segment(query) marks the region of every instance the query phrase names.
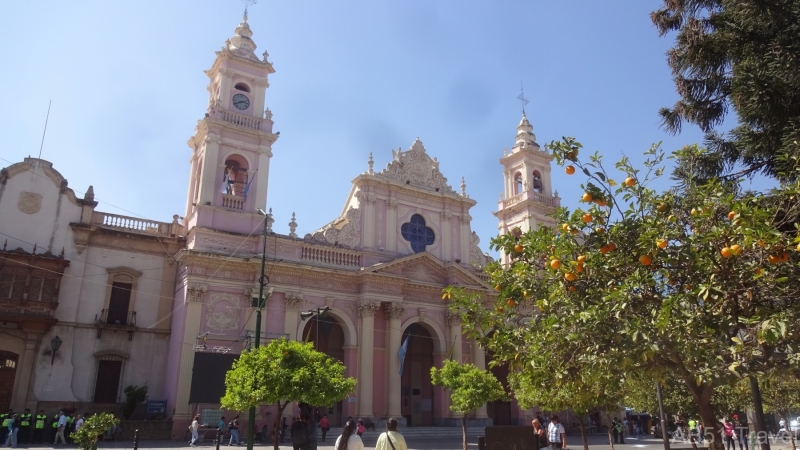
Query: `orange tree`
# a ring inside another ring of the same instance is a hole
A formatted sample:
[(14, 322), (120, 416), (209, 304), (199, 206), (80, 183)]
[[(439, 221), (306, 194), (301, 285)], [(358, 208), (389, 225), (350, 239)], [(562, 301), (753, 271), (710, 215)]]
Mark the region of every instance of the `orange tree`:
[[(713, 180), (695, 184), (690, 177), (679, 189), (659, 192), (648, 186), (663, 174), (664, 153), (656, 145), (646, 152), (642, 170), (634, 167), (626, 157), (615, 165), (625, 179), (615, 182), (597, 154), (584, 161), (578, 157), (582, 146), (571, 137), (550, 144), (555, 161), (579, 169), (586, 177), (581, 209), (558, 209), (555, 228), (544, 227), (523, 233), (518, 229), (492, 240), (492, 248), (501, 250), (510, 259), (486, 266), (499, 297), (489, 309), (478, 297), (457, 288), (448, 288), (443, 295), (451, 300), (451, 310), (461, 313), (464, 328), (494, 355), (494, 363), (510, 363), (510, 382), (553, 393), (570, 385), (569, 381), (588, 373), (587, 380), (625, 378), (626, 374), (673, 371), (691, 396), (709, 430), (717, 426), (717, 412), (711, 398), (715, 387), (732, 384), (739, 378), (798, 361), (800, 305), (798, 297), (795, 228), (791, 220), (800, 208), (800, 184), (788, 182), (768, 192), (742, 192), (737, 184)], [(675, 155), (687, 167), (704, 154), (702, 149), (687, 146)]]

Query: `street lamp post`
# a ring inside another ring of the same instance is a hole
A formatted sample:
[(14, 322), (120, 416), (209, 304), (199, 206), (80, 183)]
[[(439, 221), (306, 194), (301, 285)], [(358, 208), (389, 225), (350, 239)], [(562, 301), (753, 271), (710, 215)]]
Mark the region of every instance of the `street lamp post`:
[[(257, 209), (257, 213), (264, 216), (263, 243), (263, 249), (261, 257), (261, 268), (259, 278), (259, 294), (257, 302), (256, 315), (256, 328), (255, 333), (254, 348), (258, 349), (260, 345), (261, 326), (262, 316), (261, 312), (265, 302), (264, 293), (264, 286), (269, 284), (269, 280), (264, 273), (265, 269), (267, 232), (269, 223), (269, 216), (261, 209)], [(253, 450), (254, 444), (255, 416), (255, 408), (254, 406), (249, 409), (249, 413), (248, 422), (249, 420), (247, 447), (248, 450)], [(273, 288), (270, 288), (267, 295), (268, 296), (272, 293)]]

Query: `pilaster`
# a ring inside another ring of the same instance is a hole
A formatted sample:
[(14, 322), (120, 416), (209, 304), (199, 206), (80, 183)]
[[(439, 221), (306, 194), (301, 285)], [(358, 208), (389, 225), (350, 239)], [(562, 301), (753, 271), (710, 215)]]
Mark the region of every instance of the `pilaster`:
[(218, 159), (221, 140), (218, 136), (213, 136), (209, 135), (205, 137), (204, 146), (205, 146), (201, 173), (200, 176), (201, 180), (199, 186), (198, 205), (204, 205), (208, 203), (213, 204), (215, 195), (216, 178), (219, 171), (219, 163)]
[[(484, 370), (486, 369), (485, 354), (484, 349), (480, 347), (477, 343), (473, 343), (472, 349), (474, 365), (478, 368)], [(484, 404), (477, 409), (475, 414), (475, 418), (479, 419), (483, 419), (488, 418), (487, 406)]]
[(294, 293), (289, 293), (285, 295), (286, 308), (285, 306), (284, 327), (284, 333), (288, 335), (290, 340), (299, 340), (296, 335), (297, 331), (300, 309), (302, 309), (305, 303), (302, 294)]
[(175, 408), (175, 415), (188, 417), (191, 413), (189, 402), (189, 398), (193, 368), (194, 358), (194, 346), (200, 331), (202, 307), (204, 300), (204, 296), (207, 290), (207, 286), (198, 284), (194, 285), (191, 284), (186, 287), (186, 294), (185, 301), (186, 305), (185, 316), (185, 322), (181, 344), (180, 371)]
[(267, 211), (269, 168), (272, 155), (270, 147), (262, 147), (258, 157), (258, 164), (257, 173), (253, 176), (257, 177), (256, 183), (257, 189), (256, 193), (254, 209), (260, 209)]
[(390, 195), (387, 204), (386, 237), (387, 235), (386, 244), (386, 249), (389, 251), (397, 251), (397, 211), (398, 201), (394, 195)]

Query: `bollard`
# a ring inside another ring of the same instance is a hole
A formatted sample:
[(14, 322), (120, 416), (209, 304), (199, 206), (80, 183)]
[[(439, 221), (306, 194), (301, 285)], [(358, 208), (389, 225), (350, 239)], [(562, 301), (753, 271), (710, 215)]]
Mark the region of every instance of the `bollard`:
[(133, 444), (133, 450), (138, 450), (139, 438), (139, 431), (137, 428), (134, 433)]
[(217, 435), (216, 438), (216, 450), (219, 450), (221, 441), (223, 436), (223, 431), (222, 429), (218, 429)]
[(478, 450), (485, 450), (486, 448), (485, 436), (479, 436), (478, 439)]

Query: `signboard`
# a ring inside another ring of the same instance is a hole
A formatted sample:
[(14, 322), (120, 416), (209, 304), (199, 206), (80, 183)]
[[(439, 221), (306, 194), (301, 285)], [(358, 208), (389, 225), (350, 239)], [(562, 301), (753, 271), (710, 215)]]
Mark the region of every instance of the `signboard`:
[(348, 403), (356, 403), (356, 397), (348, 397)]
[(147, 403), (146, 412), (149, 414), (166, 414), (167, 400), (148, 400)]

